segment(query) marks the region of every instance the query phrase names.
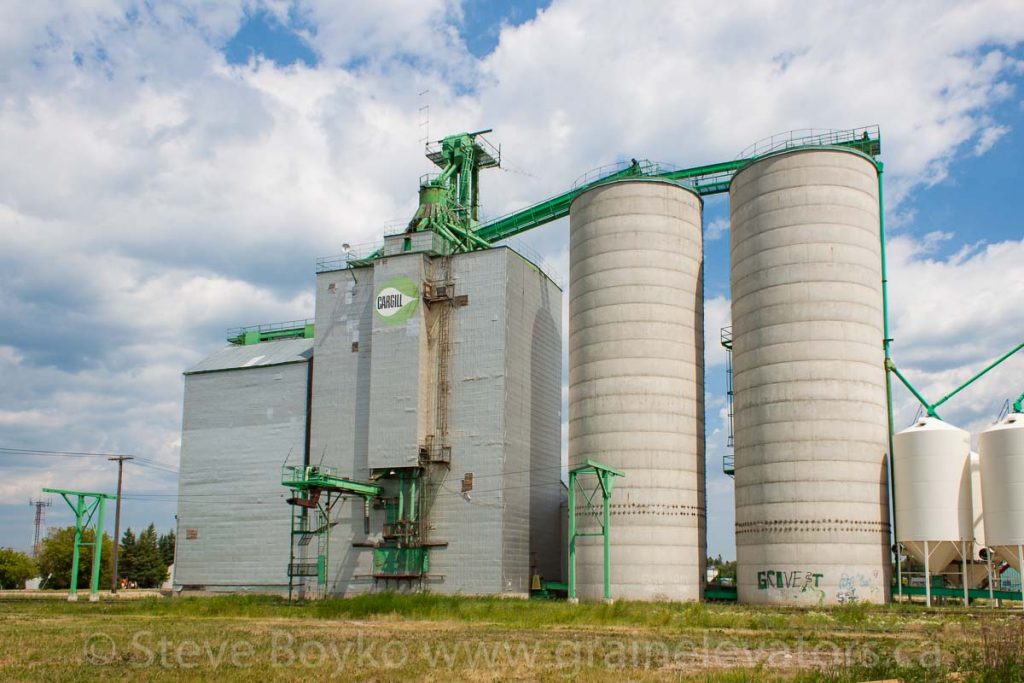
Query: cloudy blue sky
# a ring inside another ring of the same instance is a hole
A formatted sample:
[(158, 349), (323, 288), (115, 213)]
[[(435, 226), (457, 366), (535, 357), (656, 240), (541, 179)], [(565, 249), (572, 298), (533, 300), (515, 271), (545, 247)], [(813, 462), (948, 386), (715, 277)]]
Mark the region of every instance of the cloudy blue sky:
[[(407, 220), (415, 207), (427, 107), (430, 136), (491, 127), (502, 146), (504, 169), (487, 172), (482, 181), (485, 214), (496, 216), (562, 191), (593, 167), (636, 156), (687, 166), (732, 159), (748, 145), (771, 134), (798, 128), (846, 128), (879, 123), (883, 135), (895, 358), (928, 396), (939, 396), (1024, 336), (1024, 221), (1019, 210), (1024, 164), (1024, 4), (1014, 0), (965, 2), (687, 2), (400, 0), (388, 2), (178, 0), (174, 1), (48, 0), (0, 6), (0, 449), (134, 453), (147, 460), (126, 467), (126, 523), (172, 527), (179, 446), (183, 369), (223, 344), (225, 327), (312, 316), (314, 258), (379, 239), (387, 222)], [(716, 340), (729, 311), (727, 201), (713, 197), (706, 204), (709, 551), (733, 557), (731, 480), (722, 475), (725, 358)], [(27, 501), (47, 485), (112, 491), (115, 468), (103, 458), (23, 455), (0, 452), (0, 545), (30, 547), (32, 512)], [(948, 405), (947, 419), (976, 431), (993, 419), (1007, 397), (1024, 392), (1024, 359), (1014, 359)], [(522, 236), (563, 278), (568, 270), (565, 220)], [(897, 397), (899, 424), (913, 419), (914, 401), (902, 390)], [(69, 524), (68, 512), (55, 504), (49, 523)]]

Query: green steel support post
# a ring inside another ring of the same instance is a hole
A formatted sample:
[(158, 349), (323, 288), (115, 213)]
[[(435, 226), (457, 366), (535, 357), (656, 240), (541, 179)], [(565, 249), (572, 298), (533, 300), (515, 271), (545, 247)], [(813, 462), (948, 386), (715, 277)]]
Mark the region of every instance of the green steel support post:
[(91, 577), (89, 601), (94, 602), (99, 601), (98, 589), (101, 569), (103, 533), (105, 528), (105, 497), (101, 497), (97, 499), (98, 516), (93, 546), (92, 575)]
[[(347, 495), (363, 497), (364, 529), (368, 534), (369, 511), (370, 501), (382, 495), (384, 490), (378, 484), (357, 481), (343, 477), (336, 476), (331, 468), (283, 465), (281, 483), (292, 491), (293, 497), (287, 501), (293, 505), (300, 505), (299, 501), (308, 501), (314, 495), (323, 497), (314, 508), (293, 510), (293, 515), (290, 566), (294, 563), (295, 556), (294, 549), (296, 531), (295, 520), (300, 519), (300, 531), (317, 537), (317, 570), (316, 574), (320, 597), (326, 596), (329, 584), (331, 512), (337, 501)], [(317, 514), (315, 529), (311, 531), (306, 523), (310, 514)], [(310, 575), (303, 569), (301, 586), (304, 588)], [(294, 580), (290, 575), (289, 582), (290, 597)]]
[[(330, 538), (330, 529), (329, 506), (321, 511), (322, 518), (322, 522), (321, 526), (324, 530), (324, 535), (323, 553), (319, 554), (318, 559), (318, 580), (320, 597), (326, 596), (327, 572)], [(328, 505), (329, 503), (329, 492), (328, 495)]]
[(1013, 412), (1019, 413), (1024, 412), (1024, 393), (1022, 393), (1012, 405)]
[(610, 511), (609, 502), (611, 494), (611, 480), (608, 472), (601, 472), (600, 476), (603, 498), (603, 563), (603, 596), (606, 601), (611, 600), (610, 581)]
[(77, 591), (78, 575), (80, 559), (80, 550), (83, 533), (82, 523), (84, 515), (84, 497), (80, 494), (77, 498), (77, 503), (73, 505), (64, 495), (63, 497), (76, 513), (76, 523), (73, 550), (71, 577), (68, 601), (78, 601)]
[[(568, 552), (569, 556), (568, 569), (568, 597), (571, 602), (576, 602), (576, 537), (603, 535), (603, 596), (606, 601), (611, 600), (610, 581), (610, 502), (614, 477), (626, 475), (622, 472), (588, 459), (581, 465), (569, 471), (568, 512)], [(597, 487), (589, 496), (585, 495), (589, 507), (593, 502), (593, 495), (600, 489), (602, 497), (602, 529), (600, 533), (592, 532), (581, 533), (577, 532), (576, 507), (576, 489), (579, 485), (578, 474), (594, 474), (597, 479)]]
[[(96, 520), (93, 547), (93, 564), (91, 570), (90, 593), (90, 601), (97, 601), (100, 569), (102, 557), (102, 543), (105, 530), (104, 526), (105, 522), (104, 512), (106, 499), (116, 499), (113, 495), (102, 493), (77, 491), (43, 487), (42, 492), (59, 494), (71, 508), (76, 517), (71, 576), (68, 601), (76, 601), (81, 546), (90, 544), (83, 542), (84, 532), (92, 523), (94, 516)], [(74, 504), (68, 496), (76, 498)], [(88, 499), (96, 499), (90, 503)]]
[(571, 470), (569, 474), (568, 491), (568, 598), (570, 602), (576, 602), (576, 530), (576, 472)]

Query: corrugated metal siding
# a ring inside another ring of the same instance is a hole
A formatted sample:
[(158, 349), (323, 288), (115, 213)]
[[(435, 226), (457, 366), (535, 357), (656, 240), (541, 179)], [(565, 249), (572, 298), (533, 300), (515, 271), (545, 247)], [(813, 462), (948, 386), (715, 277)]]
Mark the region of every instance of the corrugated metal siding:
[[(368, 453), (374, 276), (373, 267), (323, 273), (317, 276), (315, 353), (312, 400), (311, 462), (335, 468), (341, 474), (365, 481), (369, 478)], [(356, 501), (346, 500), (334, 507), (334, 519), (337, 523), (331, 535), (331, 592), (341, 594), (358, 593), (372, 588), (372, 551), (364, 548), (352, 548), (352, 541), (364, 541), (362, 504)], [(383, 521), (380, 512), (373, 511), (370, 530), (379, 529)]]
[[(421, 299), (413, 315), (405, 322), (396, 324), (374, 313), (372, 317), (373, 350), (370, 372), (370, 405), (369, 448), (370, 468), (412, 467), (417, 465), (419, 447), (425, 433), (424, 427), (432, 389), (430, 385), (430, 359), (427, 348), (424, 304)], [(420, 253), (377, 260), (374, 265), (375, 294), (393, 278), (401, 276), (413, 281), (421, 291), (425, 273), (425, 258)]]
[(291, 363), (305, 363), (312, 355), (313, 339), (284, 339), (251, 345), (230, 345), (214, 353), (185, 371), (186, 375), (205, 372), (279, 365)]
[[(280, 469), (286, 458), (301, 462), (305, 445), (305, 422), (307, 391), (307, 365), (302, 363), (271, 367), (252, 367), (241, 370), (186, 375), (179, 487), (178, 546), (174, 585), (200, 587), (211, 590), (287, 591), (286, 569), (289, 556), (290, 507), (285, 503), (286, 491), (280, 484)], [(270, 347), (287, 342), (275, 342), (258, 345)]]
[[(431, 512), (432, 538), (447, 540), (449, 546), (431, 550), (432, 572), (445, 575), (441, 581), (430, 586), (433, 591), (491, 594), (504, 591), (502, 541), (505, 500), (502, 488), (504, 410), (506, 298), (505, 273), (507, 262), (504, 250), (490, 250), (458, 255), (451, 260), (456, 294), (469, 296), (469, 304), (452, 310), (450, 370), (449, 431), (452, 450), (450, 471), (438, 492)], [(460, 495), (460, 482), (466, 473), (473, 473), (474, 487), (467, 499)]]
[(505, 458), (506, 489), (520, 493), (510, 497), (505, 523), (506, 572), (518, 576), (523, 570), (521, 563), (528, 557), (530, 569), (551, 580), (559, 576), (559, 532), (558, 513), (561, 491), (561, 290), (536, 267), (511, 251), (507, 251), (509, 260), (507, 271), (506, 384)]

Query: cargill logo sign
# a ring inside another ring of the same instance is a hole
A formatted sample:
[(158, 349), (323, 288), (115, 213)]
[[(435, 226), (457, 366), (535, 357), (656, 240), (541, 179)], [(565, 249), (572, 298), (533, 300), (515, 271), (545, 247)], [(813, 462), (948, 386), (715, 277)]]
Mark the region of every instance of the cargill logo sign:
[(385, 322), (391, 324), (400, 324), (408, 320), (416, 311), (419, 301), (419, 292), (416, 283), (404, 276), (399, 276), (386, 281), (377, 292), (375, 300), (375, 310), (378, 316)]

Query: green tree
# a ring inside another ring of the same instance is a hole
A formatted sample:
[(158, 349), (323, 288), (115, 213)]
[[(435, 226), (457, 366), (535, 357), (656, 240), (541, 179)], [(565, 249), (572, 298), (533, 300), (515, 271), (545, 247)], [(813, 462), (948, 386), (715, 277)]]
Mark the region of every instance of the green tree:
[(134, 533), (129, 526), (123, 533), (119, 549), (118, 566), (118, 575), (120, 579), (125, 579), (134, 580), (135, 568), (135, 560), (137, 541)]
[(154, 523), (150, 524), (138, 537), (131, 551), (131, 574), (125, 576), (138, 583), (139, 587), (159, 587), (167, 577), (167, 566), (163, 563), (158, 543), (158, 537)]
[(159, 536), (158, 545), (160, 552), (162, 561), (165, 565), (169, 566), (174, 563), (176, 537), (175, 532), (172, 528), (168, 533)]
[(35, 577), (38, 569), (34, 560), (26, 554), (10, 548), (0, 548), (0, 589), (23, 588), (26, 580)]
[[(75, 526), (60, 528), (51, 528), (46, 538), (42, 541), (38, 560), (39, 572), (46, 581), (45, 588), (70, 588)], [(93, 547), (83, 545), (80, 549), (80, 556), (77, 588), (88, 588), (91, 575), (93, 552)], [(100, 578), (100, 586), (106, 587), (110, 584), (112, 572), (112, 541), (107, 535), (103, 534), (102, 562)], [(92, 543), (95, 537), (93, 529), (86, 529), (83, 533), (83, 543)]]

